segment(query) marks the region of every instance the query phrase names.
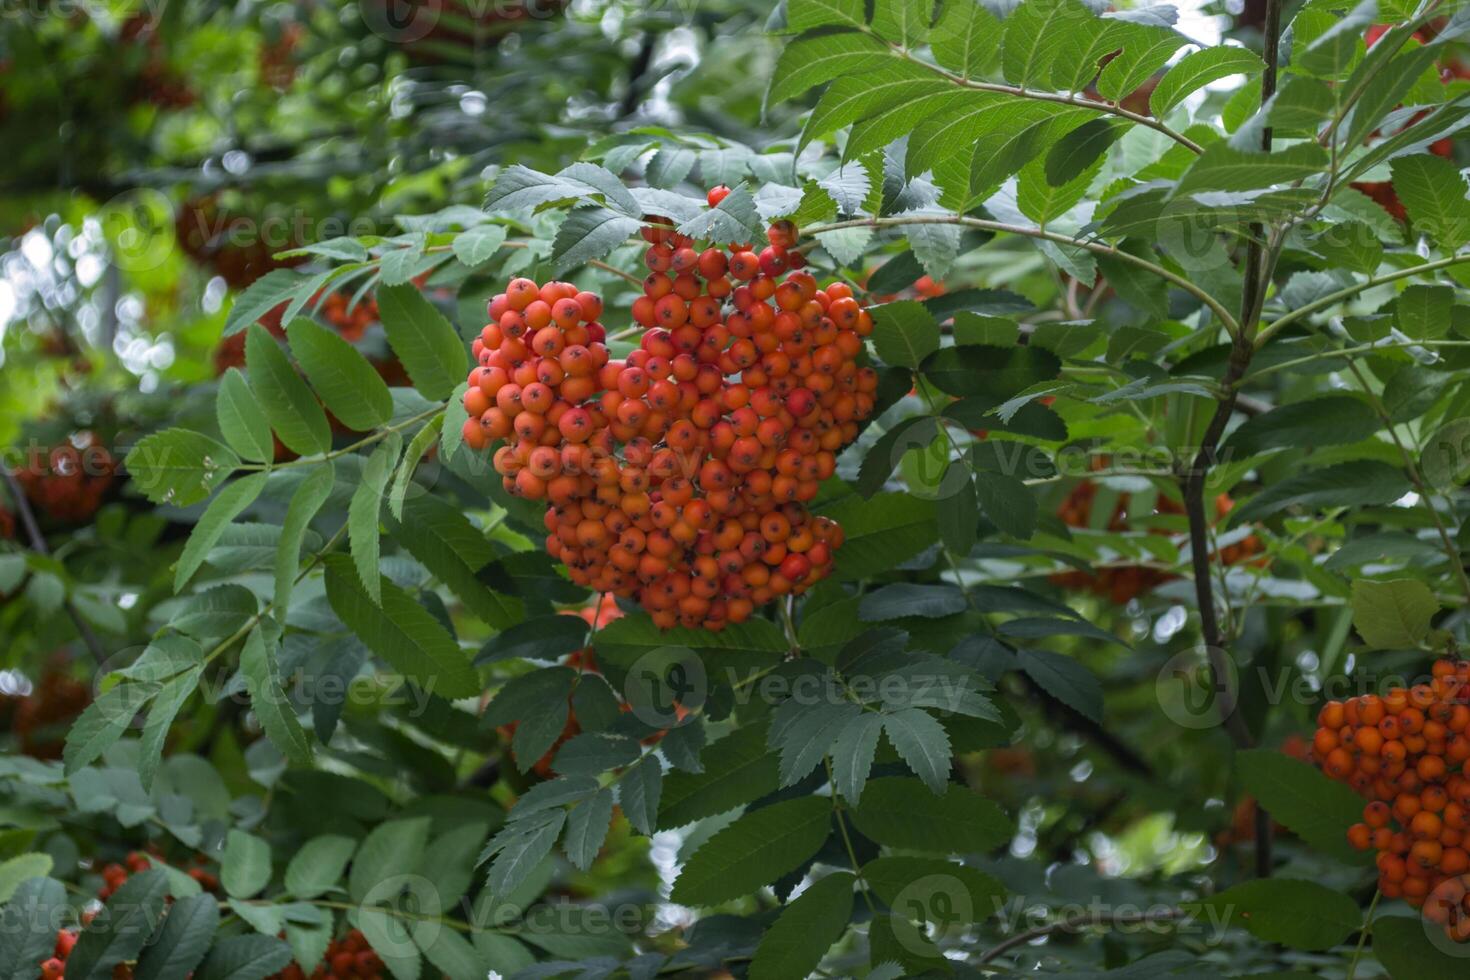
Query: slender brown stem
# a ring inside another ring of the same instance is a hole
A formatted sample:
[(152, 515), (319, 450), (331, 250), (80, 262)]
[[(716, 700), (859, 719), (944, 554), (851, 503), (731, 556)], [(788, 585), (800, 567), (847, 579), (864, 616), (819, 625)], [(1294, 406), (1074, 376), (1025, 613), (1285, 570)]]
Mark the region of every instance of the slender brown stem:
[(1074, 931), (1082, 928), (1127, 925), (1141, 923), (1174, 921), (1188, 916), (1187, 911), (1178, 907), (1132, 913), (1104, 913), (1088, 911), (1067, 916), (1054, 922), (1032, 928), (1016, 934), (996, 944), (979, 957), (977, 964), (990, 963), (1011, 949), (1059, 932)]
[(1443, 548), (1467, 598), (1470, 599), (1470, 579), (1467, 575), (1458, 549), (1434, 504), (1433, 497), (1412, 455), (1401, 440), (1391, 416), (1379, 396), (1372, 388), (1355, 361), (1349, 359), (1348, 368), (1359, 384), (1399, 452), (1406, 470), (1426, 511), (1435, 527)]

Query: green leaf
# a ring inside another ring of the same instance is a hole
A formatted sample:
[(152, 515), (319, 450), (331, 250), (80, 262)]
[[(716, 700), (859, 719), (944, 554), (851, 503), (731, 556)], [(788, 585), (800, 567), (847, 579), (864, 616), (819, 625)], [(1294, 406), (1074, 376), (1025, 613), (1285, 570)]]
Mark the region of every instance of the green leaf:
[(520, 165), (513, 165), (501, 173), (487, 196), (485, 208), (493, 212), (516, 211), (561, 201), (601, 201), (624, 214), (641, 218), (642, 210), (635, 198), (616, 176), (604, 168), (590, 163), (574, 163), (555, 175), (547, 175)]
[(475, 268), (486, 262), (498, 252), (507, 239), (507, 229), (502, 225), (486, 223), (468, 229), (456, 235), (452, 243), (452, 249), (459, 262), (468, 268)]
[(765, 240), (764, 227), (754, 200), (749, 190), (743, 186), (737, 186), (715, 207), (703, 211), (679, 225), (679, 233), (699, 240), (723, 243), (734, 242), (746, 242), (757, 243)]
[[(881, 118), (890, 123), (896, 117), (892, 114), (904, 106), (927, 105), (933, 108), (954, 103), (965, 95), (950, 84), (906, 63), (892, 60), (860, 78), (849, 76), (838, 79), (823, 93), (809, 117), (801, 135), (800, 146), (850, 125)], [(907, 120), (918, 123), (918, 113), (910, 113)], [(882, 145), (882, 138), (878, 137), (878, 145)]]
[(173, 428), (142, 438), (126, 455), (125, 466), (133, 484), (151, 503), (186, 507), (206, 499), (240, 464), (240, 460), (230, 448), (204, 435), (179, 428)]
[(941, 349), (926, 358), (921, 368), (925, 377), (944, 392), (955, 395), (989, 395), (999, 401), (1013, 397), (1033, 385), (1055, 378), (1060, 370), (1060, 361), (1054, 353), (1037, 347), (1024, 346), (1001, 348), (978, 345), (966, 345)]
[(937, 62), (951, 71), (968, 78), (980, 78), (992, 71), (998, 59), (1003, 32), (1001, 23), (991, 12), (975, 0), (950, 0), (944, 4), (940, 20), (933, 33), (931, 49)]
[(380, 539), (379, 523), (384, 493), (401, 449), (401, 439), (395, 434), (380, 444), (363, 466), (361, 480), (350, 499), (347, 525), (350, 551), (361, 581), (368, 595), (378, 604), (380, 597), (379, 579)]
[(309, 525), (329, 497), (335, 481), (334, 467), (329, 464), (314, 469), (302, 482), (293, 494), (286, 513), (274, 563), (274, 581), (273, 604), (283, 622), (290, 608), (290, 599), (299, 570), (301, 546)]
[(920, 303), (913, 301), (897, 301), (873, 307), (871, 311), (874, 321), (872, 337), (876, 349), (886, 363), (916, 369), (923, 360), (940, 348), (940, 331), (937, 322)]
[(1425, 445), (1421, 459), (1421, 468), (1426, 481), (1436, 488), (1447, 491), (1464, 484), (1470, 477), (1470, 419), (1458, 418), (1448, 422), (1435, 431)]
[(827, 25), (836, 25), (861, 28), (866, 25), (863, 0), (790, 0), (787, 6), (787, 26), (793, 31), (799, 32)]
[(564, 271), (605, 257), (642, 227), (642, 221), (602, 207), (576, 208), (570, 212), (556, 234), (552, 252), (558, 270)]
[(1189, 95), (1211, 83), (1236, 74), (1252, 76), (1264, 70), (1264, 63), (1258, 55), (1246, 48), (1223, 45), (1198, 49), (1184, 56), (1161, 78), (1149, 99), (1153, 116), (1161, 119)]
[(879, 36), (907, 48), (912, 48), (921, 45), (928, 35), (933, 19), (935, 0), (875, 0), (872, 28)]
[(574, 866), (583, 871), (590, 869), (600, 850), (610, 828), (614, 801), (611, 789), (603, 788), (594, 795), (573, 806), (568, 814), (564, 845), (568, 858)]
[(461, 933), (451, 927), (423, 930), (411, 930), (411, 936), (428, 960), (450, 980), (482, 980), (489, 974), (489, 969), (479, 952)]
[(289, 269), (274, 269), (247, 287), (238, 295), (227, 316), (223, 337), (232, 336), (253, 325), (266, 313), (289, 300), (305, 286), (310, 284), (311, 280)]
[(849, 804), (856, 805), (860, 802), (875, 756), (884, 725), (884, 716), (871, 712), (863, 712), (849, 720), (838, 734), (830, 752), (833, 768), (833, 778), (838, 792)]
[(0, 904), (10, 901), (22, 883), (32, 878), (43, 878), (51, 872), (54, 863), (51, 855), (42, 853), (27, 853), (15, 856), (0, 862)]
[(938, 422), (931, 416), (915, 416), (898, 421), (875, 442), (864, 456), (860, 465), (856, 488), (862, 496), (870, 498), (882, 488), (902, 459), (910, 450), (931, 445), (938, 432)]
[(278, 938), (256, 934), (249, 934), (222, 939), (212, 947), (202, 966), (194, 975), (197, 980), (261, 980), (282, 970), (292, 959), (291, 947)]
[(557, 809), (540, 812), (530, 819), (512, 822), (499, 832), (488, 847), (496, 854), (486, 882), (494, 893), (504, 894), (512, 891), (526, 880), (551, 852), (566, 820), (565, 810)]
[(1095, 722), (1101, 722), (1103, 713), (1103, 689), (1096, 676), (1071, 657), (1049, 651), (1035, 650), (1022, 650), (1017, 653), (1018, 665), (1038, 686), (1069, 707)]
[(1339, 944), (1360, 927), (1363, 915), (1352, 898), (1312, 881), (1275, 877), (1243, 882), (1200, 902), (1234, 925), (1243, 927), (1259, 939), (1297, 949), (1322, 950)]
[[(264, 629), (256, 627), (247, 638), (240, 656), (240, 670), (251, 700), (251, 706), (267, 737), (292, 766), (309, 767), (313, 760), (312, 750), (288, 697), (282, 687), (276, 660), (276, 640), (266, 638)], [(231, 892), (234, 897), (249, 897)]]
[(1108, 101), (1120, 102), (1141, 87), (1162, 68), (1177, 50), (1189, 41), (1171, 28), (1142, 23), (1134, 23), (1117, 17), (1113, 30), (1123, 45), (1122, 52), (1107, 62), (1098, 78), (1097, 92)]
[(19, 883), (9, 901), (0, 906), (0, 978), (7, 980), (35, 980), (40, 974), (40, 964), (51, 956), (56, 942), (57, 923), (67, 912), (67, 901), (64, 885), (53, 879), (41, 877), (28, 879)]
[(1230, 512), (1226, 524), (1231, 527), (1267, 518), (1289, 507), (1297, 506), (1314, 510), (1338, 506), (1356, 506), (1388, 504), (1400, 498), (1412, 488), (1400, 468), (1382, 462), (1363, 460), (1337, 464), (1307, 471), (1269, 486)]
[(259, 602), (251, 591), (237, 584), (228, 584), (207, 589), (188, 600), (182, 610), (175, 614), (170, 625), (180, 632), (199, 638), (223, 638), (241, 628), (258, 610)]
[(227, 443), (243, 458), (258, 462), (273, 460), (274, 446), (269, 423), (243, 373), (231, 366), (222, 377), (216, 399), (216, 415), (222, 433)]
[(1379, 916), (1372, 921), (1372, 952), (1394, 980), (1459, 980), (1464, 974), (1464, 958), (1458, 954), (1463, 947), (1456, 947), (1452, 953), (1447, 946), (1438, 946), (1429, 940), (1427, 929), (1439, 928), (1418, 916)]
[(586, 646), (590, 627), (579, 617), (557, 613), (533, 618), (511, 626), (487, 641), (476, 660), (481, 663), (518, 659), (533, 659), (556, 661)]
[(83, 930), (66, 962), (66, 974), (75, 980), (108, 980), (117, 965), (136, 959), (162, 918), (169, 880), (163, 871), (155, 869), (132, 875), (117, 889), (104, 908)]
[(927, 791), (919, 780), (906, 777), (884, 777), (869, 781), (860, 803), (852, 813), (853, 822), (863, 834), (879, 844), (931, 853), (986, 853), (1009, 840), (1014, 826), (996, 804), (962, 786), (951, 786), (943, 795), (935, 796)]
[(1004, 21), (1001, 64), (1005, 80), (1023, 87), (1036, 87), (1048, 78), (1059, 52), (1069, 41), (1085, 32), (1100, 33), (1107, 26), (1076, 0), (1032, 0), (1021, 4)]
[(440, 427), (444, 420), (444, 416), (435, 416), (418, 431), (410, 442), (402, 460), (397, 469), (388, 498), (389, 511), (396, 520), (402, 520), (404, 504), (414, 474), (421, 460), (440, 437)]
[(1470, 241), (1470, 202), (1464, 177), (1454, 162), (1432, 154), (1418, 154), (1394, 159), (1391, 164), (1392, 184), (1415, 228), (1430, 233), (1445, 249), (1454, 249)]
[(651, 837), (657, 827), (664, 776), (661, 764), (656, 756), (649, 754), (624, 772), (618, 782), (619, 793), (618, 802), (633, 827), (640, 833)]
[(1109, 119), (1097, 118), (1087, 122), (1068, 133), (1054, 144), (1045, 157), (1044, 169), (1046, 180), (1051, 186), (1062, 187), (1087, 172), (1126, 131), (1126, 127)]
[(927, 858), (905, 855), (873, 859), (862, 867), (863, 880), (895, 913), (915, 922), (930, 922), (944, 932), (960, 925), (983, 921), (999, 908), (998, 901), (1006, 892), (1005, 887), (992, 876), (972, 867), (937, 858)]
[(180, 592), (205, 560), (208, 553), (218, 541), (228, 525), (256, 499), (264, 488), (268, 477), (267, 473), (257, 473), (242, 478), (227, 486), (208, 506), (193, 529), (176, 566), (173, 591)]
[(810, 88), (855, 72), (871, 72), (889, 59), (888, 47), (872, 35), (849, 31), (839, 34), (819, 34), (798, 38), (784, 47), (770, 78), (770, 86), (765, 99), (774, 104), (799, 96)]
[(1362, 398), (1337, 393), (1278, 407), (1249, 419), (1229, 435), (1222, 448), (1222, 452), (1248, 456), (1275, 449), (1296, 449), (1354, 443), (1372, 436), (1380, 427), (1378, 416)]
[(310, 839), (295, 852), (287, 866), (284, 880), (287, 890), (298, 899), (313, 899), (329, 891), (338, 885), (349, 861), (356, 850), (357, 842), (351, 838), (338, 835), (322, 835)]
[(905, 708), (882, 716), (884, 730), (902, 759), (933, 793), (941, 794), (948, 783), (952, 754), (949, 738), (943, 726), (930, 714), (918, 708)]
[(327, 557), (326, 594), (332, 609), (366, 646), (423, 689), (450, 699), (477, 695), (481, 689), (480, 681), (467, 656), (437, 619), (407, 593), (386, 579), (381, 580), (381, 603), (375, 603), (362, 587), (351, 559), (339, 554)]
[(302, 455), (324, 453), (331, 448), (331, 430), (323, 409), (275, 340), (262, 326), (254, 325), (248, 330), (246, 346), (247, 365), (251, 387), (273, 428), (288, 448)]
[(494, 590), (478, 577), (495, 558), (494, 550), (481, 531), (473, 525), (461, 510), (436, 494), (425, 493), (417, 495), (405, 502), (401, 523), (390, 523), (390, 531), (398, 542), (459, 598), (470, 611), (491, 627), (503, 630), (512, 628), (525, 617), (522, 599)]
[[(138, 749), (137, 771), (141, 785), (146, 790), (151, 790), (169, 732), (178, 713), (197, 688), (202, 671), (201, 664), (166, 680), (151, 704)], [(174, 636), (174, 641), (181, 641), (198, 650), (197, 645), (181, 636)], [(198, 655), (202, 661), (202, 650)]]
[(1440, 603), (1428, 586), (1418, 579), (1403, 578), (1383, 581), (1361, 579), (1352, 583), (1353, 625), (1369, 646), (1378, 649), (1403, 649), (1418, 646), (1429, 632), (1433, 618), (1439, 611)]
[(707, 817), (727, 812), (776, 791), (779, 781), (777, 758), (767, 747), (765, 726), (756, 724), (743, 727), (710, 745), (700, 754), (703, 773), (671, 772), (665, 777), (659, 805), (657, 829), (673, 829)]
[(211, 894), (203, 893), (179, 899), (171, 906), (157, 937), (143, 952), (133, 973), (135, 980), (185, 980), (201, 963), (214, 937), (220, 919), (218, 902)]
[(980, 505), (988, 519), (1003, 532), (1021, 540), (1028, 540), (1035, 532), (1038, 506), (1035, 496), (1022, 480), (1006, 474), (982, 470), (975, 473), (974, 479)]
[(369, 431), (388, 421), (393, 413), (393, 401), (386, 383), (362, 354), (342, 337), (312, 320), (302, 318), (292, 321), (286, 329), (291, 350), (326, 407), (351, 430), (362, 432)]
[(830, 948), (839, 941), (847, 928), (853, 905), (855, 876), (847, 872), (837, 872), (818, 880), (784, 908), (779, 917), (762, 937), (749, 971), (752, 980), (783, 980), (787, 978), (808, 976), (815, 970)]
[(862, 710), (857, 704), (839, 700), (841, 694), (829, 686), (825, 695), (815, 704), (804, 703), (804, 699), (790, 698), (778, 708), (769, 735), (772, 746), (780, 750), (781, 788), (796, 784), (807, 776), (823, 759), (839, 732), (849, 720)]
[(158, 684), (123, 682), (110, 688), (92, 702), (72, 724), (67, 733), (63, 757), (67, 774), (71, 775), (100, 756), (105, 749), (117, 741), (130, 725), (136, 715), (157, 692)]
[(355, 902), (364, 902), (375, 888), (398, 877), (415, 874), (419, 871), (432, 821), (428, 816), (386, 821), (375, 828), (366, 836), (353, 859), (349, 875), (349, 893)]
[(426, 398), (436, 402), (446, 400), (468, 372), (467, 348), (453, 327), (413, 285), (381, 286), (376, 293), (381, 320), (391, 346), (402, 362), (416, 390)]
[(864, 579), (891, 570), (896, 565), (918, 554), (937, 540), (938, 532), (933, 503), (903, 493), (879, 493), (868, 501), (855, 496), (847, 497), (824, 509), (825, 514), (842, 525), (847, 539), (835, 556), (835, 573), (842, 580)]
[(1407, 287), (1394, 302), (1394, 323), (1411, 339), (1427, 339), (1443, 337), (1449, 331), (1455, 291), (1449, 287), (1418, 284)]
[(1268, 154), (1240, 151), (1226, 142), (1218, 142), (1208, 146), (1183, 174), (1175, 191), (1175, 197), (1203, 191), (1244, 191), (1270, 187), (1309, 178), (1325, 170), (1328, 162), (1326, 152), (1314, 142), (1299, 143)]
[(269, 844), (262, 839), (233, 828), (227, 836), (221, 864), (221, 883), (232, 898), (248, 899), (260, 892), (269, 882), (271, 874), (271, 853)]
[(1315, 766), (1288, 756), (1276, 749), (1250, 749), (1237, 752), (1236, 759), (1242, 789), (1255, 798), (1272, 817), (1314, 848), (1353, 863), (1365, 863), (1365, 856), (1350, 847), (1346, 838), (1348, 827), (1362, 819), (1363, 800), (1349, 787), (1328, 777)]
[(830, 799), (809, 796), (778, 803), (747, 813), (711, 837), (690, 856), (674, 883), (671, 900), (680, 904), (700, 906), (716, 905), (751, 893), (802, 866), (827, 840), (833, 811)]
[[(946, 550), (957, 557), (967, 556), (975, 544), (978, 535), (980, 511), (978, 506), (976, 485), (973, 475), (967, 473), (962, 487), (957, 491), (940, 497), (936, 502), (936, 519), (941, 541)], [(948, 472), (940, 484), (946, 486), (951, 478)], [(962, 462), (953, 462), (950, 467), (964, 467)]]

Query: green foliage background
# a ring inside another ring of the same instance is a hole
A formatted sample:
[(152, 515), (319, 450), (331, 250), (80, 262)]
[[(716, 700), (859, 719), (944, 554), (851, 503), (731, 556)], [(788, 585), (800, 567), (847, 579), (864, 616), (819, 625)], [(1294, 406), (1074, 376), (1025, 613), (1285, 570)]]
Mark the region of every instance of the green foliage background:
[[(743, 0), (412, 5), (174, 1), (156, 9), (120, 2), (31, 6), (0, 22), (0, 234), (0, 439), (9, 446), (0, 556), (0, 976), (34, 980), (56, 934), (95, 907), (102, 868), (136, 851), (151, 855), (82, 932), (68, 974), (264, 979), (296, 963), (310, 975), (333, 937), (359, 929), (394, 977), (946, 975), (1439, 977), (1463, 974), (1465, 955), (1407, 905), (1377, 895), (1373, 863), (1344, 841), (1363, 801), (1303, 759), (1322, 702), (1417, 677), (1465, 644), (1470, 317), (1466, 14), (1462, 4), (1322, 0), (1201, 10), (1225, 40), (1202, 45), (1165, 6), (1094, 9), (1079, 0)], [(462, 445), (461, 386), (488, 299), (513, 276), (564, 277), (604, 295), (615, 354), (632, 348), (645, 219), (653, 214), (704, 242), (763, 241), (771, 220), (795, 220), (815, 273), (858, 284), (877, 321), (865, 358), (881, 371), (880, 407), (813, 506), (846, 528), (833, 579), (724, 632), (656, 630), (646, 614), (566, 616), (598, 605), (541, 551), (541, 509), (506, 495), (484, 455)], [(64, 444), (106, 449), (99, 508), (66, 516), (19, 480)], [(683, 719), (650, 717), (643, 697), (682, 699)]]

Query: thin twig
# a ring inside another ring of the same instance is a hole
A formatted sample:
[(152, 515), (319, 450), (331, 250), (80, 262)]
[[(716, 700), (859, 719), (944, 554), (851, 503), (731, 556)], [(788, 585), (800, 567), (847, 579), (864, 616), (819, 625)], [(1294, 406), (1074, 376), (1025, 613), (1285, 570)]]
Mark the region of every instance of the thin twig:
[[(51, 557), (51, 551), (35, 517), (25, 493), (15, 476), (8, 467), (0, 466), (0, 473), (12, 498), (21, 521), (25, 528), (33, 551), (44, 557)], [(65, 599), (63, 606), (93, 658), (100, 665), (106, 662), (108, 654), (95, 633), (70, 600)]]
[(1117, 926), (1149, 922), (1170, 922), (1188, 915), (1186, 910), (1179, 908), (1169, 908), (1160, 910), (1109, 913), (1088, 911), (1067, 916), (1054, 922), (1028, 929), (996, 944), (978, 958), (977, 965), (991, 962), (1011, 949), (1059, 932), (1073, 931), (1086, 927)]
[(1239, 324), (1235, 316), (1206, 291), (1185, 277), (1178, 275), (1163, 267), (1118, 248), (1098, 242), (1082, 240), (1047, 231), (962, 215), (940, 215), (918, 214), (913, 215), (845, 220), (803, 229), (803, 235), (815, 235), (822, 232), (861, 227), (877, 228), (949, 224), (1000, 233), (1008, 233), (1083, 249), (1096, 254), (1105, 255), (1149, 272), (1188, 293), (1210, 308), (1233, 337), (1239, 334)]
[(1395, 424), (1378, 394), (1372, 389), (1356, 362), (1350, 359), (1347, 366), (1370, 401), (1371, 406), (1385, 427), (1392, 441), (1399, 451), (1405, 468), (1424, 508), (1432, 520), (1450, 564), (1456, 573), (1466, 597), (1470, 600), (1470, 581), (1460, 557), (1460, 552), (1451, 537), (1434, 503), (1433, 498), (1412, 455), (1400, 439)]

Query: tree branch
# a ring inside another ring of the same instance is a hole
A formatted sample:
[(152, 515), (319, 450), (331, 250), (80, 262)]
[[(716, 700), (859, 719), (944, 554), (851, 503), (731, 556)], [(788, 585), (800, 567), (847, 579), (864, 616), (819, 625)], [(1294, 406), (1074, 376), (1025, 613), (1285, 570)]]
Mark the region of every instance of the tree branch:
[(1258, 351), (1269, 339), (1291, 324), (1376, 286), (1442, 269), (1470, 261), (1470, 251), (1392, 272), (1334, 292), (1285, 314), (1260, 331), (1253, 343)]
[(1235, 316), (1206, 291), (1189, 280), (1153, 263), (1122, 250), (1099, 242), (1086, 241), (1047, 231), (962, 215), (917, 215), (851, 219), (802, 229), (804, 235), (815, 235), (822, 232), (861, 227), (883, 228), (931, 224), (952, 224), (1000, 233), (1008, 233), (1083, 249), (1096, 254), (1105, 255), (1147, 271), (1195, 297), (1218, 317), (1232, 337), (1239, 334), (1240, 328)]

